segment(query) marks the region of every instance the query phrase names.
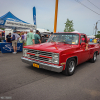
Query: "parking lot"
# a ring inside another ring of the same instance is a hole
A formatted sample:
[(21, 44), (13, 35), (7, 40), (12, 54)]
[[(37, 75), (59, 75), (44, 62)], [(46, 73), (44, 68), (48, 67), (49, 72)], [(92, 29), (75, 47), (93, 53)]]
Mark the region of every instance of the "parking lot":
[(75, 74), (71, 76), (65, 76), (61, 73), (59, 73), (48, 71), (47, 70), (34, 68), (31, 66), (22, 62), (21, 60), (22, 52), (16, 54), (8, 53), (2, 54), (0, 51), (0, 99), (22, 100), (100, 100), (100, 55), (98, 55), (97, 60), (95, 63), (91, 63), (88, 61), (82, 64), (77, 66), (76, 69)]

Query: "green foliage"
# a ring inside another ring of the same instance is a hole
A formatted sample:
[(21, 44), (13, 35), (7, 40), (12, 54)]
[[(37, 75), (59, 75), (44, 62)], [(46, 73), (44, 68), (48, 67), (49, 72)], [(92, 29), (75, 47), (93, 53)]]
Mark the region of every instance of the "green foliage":
[(100, 38), (100, 33), (99, 33), (94, 37), (99, 38)]
[(64, 22), (65, 26), (64, 32), (70, 32), (75, 31), (73, 27), (73, 20), (70, 20), (68, 18), (65, 24)]
[(95, 35), (96, 38), (100, 38), (100, 31), (96, 32), (99, 34)]
[(46, 30), (49, 31), (49, 29)]
[(100, 34), (100, 31), (98, 31), (98, 34)]

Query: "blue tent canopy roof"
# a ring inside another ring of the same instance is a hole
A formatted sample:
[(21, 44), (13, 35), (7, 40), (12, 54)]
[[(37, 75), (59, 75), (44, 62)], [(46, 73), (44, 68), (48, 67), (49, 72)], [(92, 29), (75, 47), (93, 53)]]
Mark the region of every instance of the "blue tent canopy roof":
[(9, 11), (9, 12), (4, 15), (0, 17), (0, 27), (10, 27), (8, 28), (16, 27), (17, 29), (20, 28), (27, 29), (31, 28), (36, 29), (36, 25), (33, 25), (24, 21), (20, 19), (15, 16)]
[(30, 24), (20, 19), (15, 16), (9, 11), (9, 12), (4, 15), (0, 17), (0, 20), (4, 20), (4, 21), (8, 20), (11, 21), (20, 22), (28, 24)]

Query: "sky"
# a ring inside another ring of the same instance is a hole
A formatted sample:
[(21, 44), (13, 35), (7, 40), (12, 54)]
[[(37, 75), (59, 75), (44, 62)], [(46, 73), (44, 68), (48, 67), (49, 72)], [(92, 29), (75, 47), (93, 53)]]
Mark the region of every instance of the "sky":
[[(67, 21), (67, 17), (69, 20), (73, 20), (73, 27), (76, 31), (87, 34), (88, 35), (95, 35), (95, 30), (94, 28), (96, 24), (96, 22), (98, 22), (97, 26), (99, 32), (100, 30), (100, 0), (59, 0), (58, 6), (58, 10), (57, 27), (57, 32), (63, 32), (65, 27), (65, 24), (63, 24)], [(37, 28), (49, 29), (49, 31), (53, 32), (54, 28), (54, 24), (55, 8), (55, 1), (57, 0), (0, 0), (0, 16), (4, 15), (5, 14), (10, 11), (11, 12), (17, 17), (22, 20), (27, 22), (31, 24), (34, 24), (33, 19), (33, 13), (32, 9), (35, 5), (36, 9), (36, 18)]]

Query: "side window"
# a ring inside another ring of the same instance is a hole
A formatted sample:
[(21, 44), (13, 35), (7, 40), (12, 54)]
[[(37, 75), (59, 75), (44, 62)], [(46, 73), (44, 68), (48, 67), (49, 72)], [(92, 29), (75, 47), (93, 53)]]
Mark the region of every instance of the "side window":
[(80, 43), (85, 42), (86, 44), (86, 39), (85, 35), (81, 35)]

